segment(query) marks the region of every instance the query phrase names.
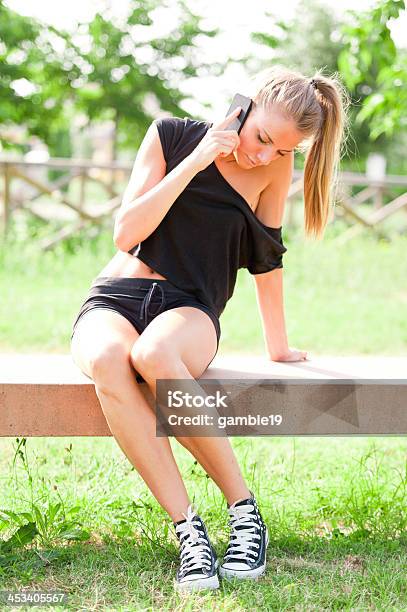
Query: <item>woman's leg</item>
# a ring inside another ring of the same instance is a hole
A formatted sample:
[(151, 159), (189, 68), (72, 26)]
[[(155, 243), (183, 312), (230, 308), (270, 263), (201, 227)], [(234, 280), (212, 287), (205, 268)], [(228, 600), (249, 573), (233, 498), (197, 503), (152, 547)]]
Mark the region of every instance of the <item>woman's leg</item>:
[(168, 437), (156, 437), (156, 418), (151, 405), (144, 396), (135, 378), (135, 373), (129, 357), (131, 348), (140, 336), (128, 320), (118, 313), (105, 309), (93, 309), (83, 315), (77, 324), (71, 345), (72, 357), (79, 368), (94, 381), (96, 392), (109, 427), (118, 444), (141, 476), (159, 503), (168, 513), (174, 522), (183, 519), (190, 501), (174, 458)]
[[(135, 342), (131, 350), (131, 361), (136, 370), (141, 373), (154, 396), (156, 395), (156, 379), (196, 379), (200, 377), (216, 352), (217, 341), (214, 326), (209, 316), (197, 308), (184, 306), (162, 312), (156, 316)], [(223, 437), (177, 437), (178, 441), (189, 450), (223, 492), (229, 504), (234, 503), (237, 499), (250, 497), (250, 491), (245, 483), (229, 440)], [(196, 382), (197, 389), (202, 390)]]

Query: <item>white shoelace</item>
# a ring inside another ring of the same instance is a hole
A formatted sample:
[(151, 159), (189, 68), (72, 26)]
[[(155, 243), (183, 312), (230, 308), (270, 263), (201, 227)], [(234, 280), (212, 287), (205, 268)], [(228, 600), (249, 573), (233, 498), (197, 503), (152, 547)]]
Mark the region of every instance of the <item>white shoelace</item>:
[(187, 514), (182, 513), (186, 520), (186, 522), (176, 526), (176, 531), (180, 538), (181, 554), (180, 574), (182, 575), (193, 570), (202, 570), (203, 568), (210, 569), (211, 565), (211, 554), (209, 545), (207, 539), (200, 533), (196, 527), (201, 525), (199, 520), (194, 520), (195, 514), (191, 504), (187, 510)]
[(225, 559), (229, 561), (234, 559), (241, 560), (246, 560), (248, 555), (256, 558), (257, 553), (249, 547), (259, 548), (260, 544), (254, 540), (261, 540), (261, 535), (255, 531), (259, 528), (259, 523), (253, 515), (254, 506), (250, 503), (233, 508), (228, 508), (228, 512), (231, 517), (229, 524), (232, 529), (230, 536), (230, 542)]

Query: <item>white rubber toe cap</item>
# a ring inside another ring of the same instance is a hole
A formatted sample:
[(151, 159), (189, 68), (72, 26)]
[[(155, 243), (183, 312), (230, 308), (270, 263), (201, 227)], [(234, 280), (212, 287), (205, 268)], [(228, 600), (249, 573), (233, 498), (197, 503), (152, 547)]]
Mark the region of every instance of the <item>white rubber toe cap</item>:
[(249, 565), (243, 562), (234, 562), (230, 561), (222, 564), (222, 568), (228, 570), (233, 570), (250, 571), (251, 569)]

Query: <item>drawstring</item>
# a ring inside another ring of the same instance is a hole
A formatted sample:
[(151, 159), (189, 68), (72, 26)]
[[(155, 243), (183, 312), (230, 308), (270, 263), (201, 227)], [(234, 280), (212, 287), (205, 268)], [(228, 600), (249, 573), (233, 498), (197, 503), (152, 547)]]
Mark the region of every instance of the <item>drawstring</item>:
[(159, 312), (163, 305), (165, 300), (164, 296), (164, 292), (162, 286), (154, 281), (145, 297), (142, 303), (140, 316), (141, 320), (147, 320), (149, 312), (149, 307), (155, 288), (158, 287), (161, 292), (161, 303), (155, 315)]

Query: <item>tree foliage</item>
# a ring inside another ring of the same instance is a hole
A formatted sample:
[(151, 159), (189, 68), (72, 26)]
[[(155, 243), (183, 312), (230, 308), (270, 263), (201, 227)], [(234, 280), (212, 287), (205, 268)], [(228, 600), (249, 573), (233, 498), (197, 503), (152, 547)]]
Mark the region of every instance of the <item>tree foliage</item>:
[[(399, 167), (399, 160), (404, 138), (401, 132), (386, 130), (380, 130), (383, 116), (374, 123), (371, 119), (370, 109), (377, 105), (378, 98), (373, 97), (378, 91), (381, 79), (391, 80), (391, 76), (398, 68), (392, 62), (396, 55), (401, 61), (403, 53), (395, 47), (387, 27), (390, 15), (397, 17), (397, 11), (374, 12), (373, 21), (382, 19), (380, 27), (372, 27), (371, 30), (378, 39), (377, 46), (370, 47), (370, 39), (366, 33), (369, 29), (369, 13), (350, 12), (348, 16), (338, 18), (328, 6), (318, 1), (301, 0), (297, 7), (296, 13), (290, 21), (280, 21), (269, 12), (269, 32), (255, 32), (252, 39), (271, 48), (270, 60), (257, 62), (256, 69), (261, 69), (272, 63), (278, 63), (299, 71), (306, 76), (312, 76), (317, 68), (327, 75), (337, 74), (349, 92), (352, 103), (349, 109), (350, 135), (344, 157), (351, 166), (355, 158), (356, 168), (360, 170), (359, 161), (365, 159), (371, 151), (379, 149), (388, 159), (390, 166)], [(398, 87), (391, 87), (389, 81), (385, 98), (388, 102), (396, 96), (400, 96), (400, 108), (391, 112), (392, 121), (400, 118), (401, 106), (405, 105), (405, 86), (403, 91), (404, 103)], [(355, 20), (359, 17), (365, 28), (358, 29)], [(386, 0), (383, 4), (397, 3), (396, 0)], [(380, 40), (385, 40), (386, 43), (381, 50)], [(372, 130), (377, 140), (372, 143)], [(378, 65), (382, 71), (378, 80)], [(380, 28), (384, 31), (379, 35)]]
[(389, 136), (406, 126), (407, 90), (407, 54), (405, 50), (397, 48), (392, 38), (389, 23), (391, 19), (397, 19), (405, 6), (404, 0), (380, 0), (375, 7), (367, 11), (350, 11), (348, 22), (342, 27), (344, 47), (338, 58), (339, 68), (348, 87), (358, 93), (368, 93), (355, 120), (360, 124), (365, 121), (369, 124), (370, 138), (374, 140), (384, 133)]
[[(204, 30), (200, 24), (201, 18), (193, 14), (183, 0), (178, 3), (180, 17), (176, 27), (163, 37), (150, 36), (150, 26), (155, 25), (151, 14), (156, 10), (166, 8), (161, 0), (133, 0), (125, 18), (117, 18), (113, 5), (102, 13), (97, 13), (90, 23), (77, 23), (73, 32), (56, 29), (32, 18), (25, 17), (0, 4), (0, 59), (2, 66), (0, 81), (1, 108), (0, 113), (0, 125), (25, 125), (28, 134), (38, 136), (50, 146), (58, 140), (58, 136), (79, 112), (85, 116), (87, 124), (111, 118), (116, 126), (117, 141), (120, 146), (137, 148), (152, 118), (146, 104), (147, 96), (155, 98), (157, 107), (176, 115), (187, 115), (181, 105), (187, 96), (178, 87), (187, 78), (208, 74), (217, 75), (223, 72), (225, 63), (207, 63), (198, 52), (195, 42), (196, 37), (213, 37), (218, 33), (218, 29)], [(3, 135), (2, 145), (11, 145)]]
[[(59, 36), (53, 28), (44, 26), (39, 22), (21, 15), (0, 4), (0, 95), (1, 99), (0, 112), (0, 125), (25, 125), (28, 133), (37, 135), (46, 142), (52, 139), (52, 133), (61, 129), (66, 122), (64, 111), (64, 91), (61, 85), (61, 58), (57, 56), (54, 50), (55, 39)], [(0, 140), (6, 148), (12, 144), (4, 137)]]
[(277, 63), (296, 69), (306, 75), (312, 75), (316, 69), (324, 67), (329, 74), (338, 70), (337, 59), (341, 49), (341, 43), (339, 37), (341, 23), (329, 7), (318, 1), (301, 0), (297, 5), (295, 14), (292, 19), (283, 21), (275, 18), (271, 12), (265, 13), (269, 18), (270, 29), (273, 34), (269, 32), (254, 32), (251, 39), (274, 49), (270, 57), (270, 62)]

